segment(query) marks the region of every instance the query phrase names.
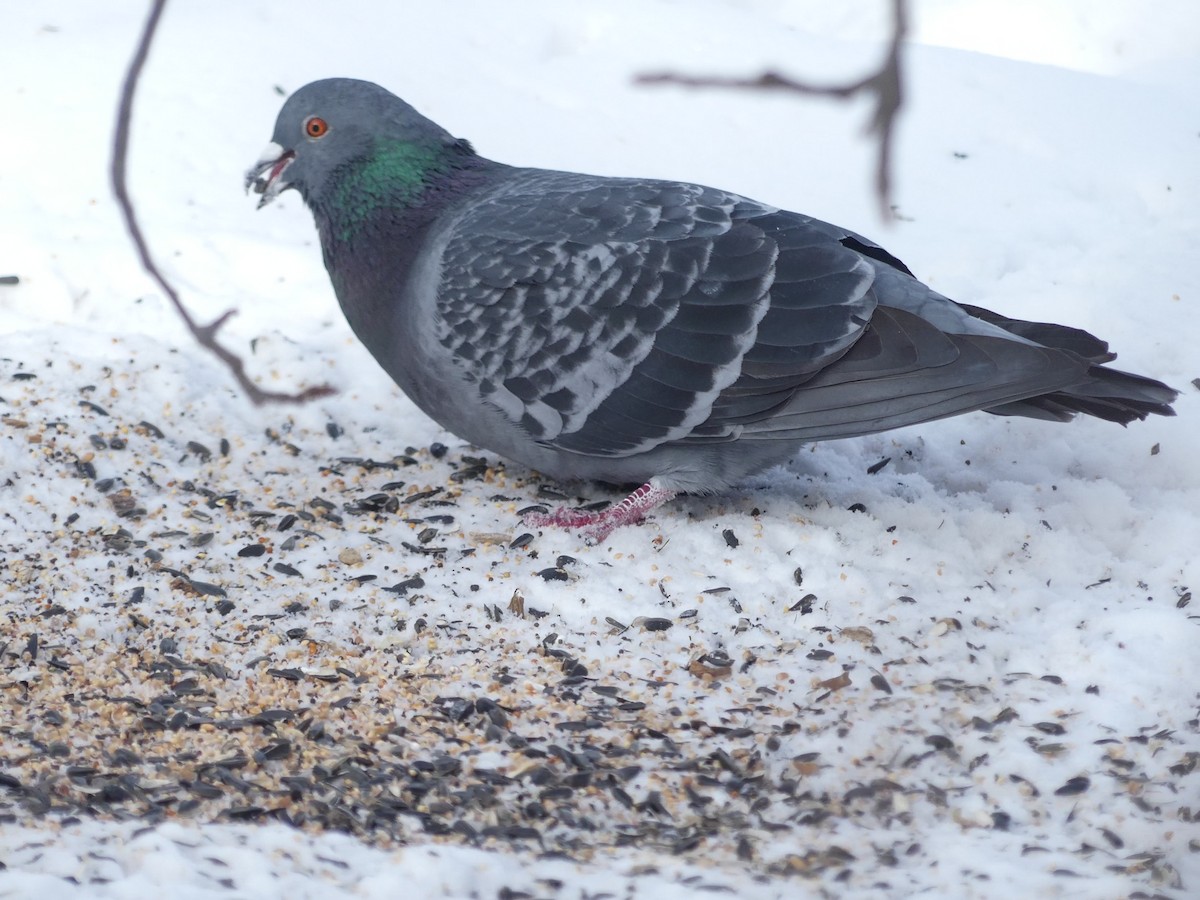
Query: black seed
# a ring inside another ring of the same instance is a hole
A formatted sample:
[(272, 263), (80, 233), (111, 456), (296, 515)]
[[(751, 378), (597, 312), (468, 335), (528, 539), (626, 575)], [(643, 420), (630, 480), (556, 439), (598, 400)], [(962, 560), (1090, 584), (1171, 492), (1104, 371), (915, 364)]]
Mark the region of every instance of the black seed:
[(788, 608), (787, 612), (799, 612), (803, 615), (811, 614), (813, 610), (813, 604), (817, 599), (817, 595), (810, 593), (803, 597), (792, 606)]
[(1060, 796), (1068, 796), (1080, 794), (1088, 790), (1090, 786), (1090, 779), (1086, 776), (1077, 776), (1068, 780), (1064, 785), (1057, 789), (1054, 793)]
[(231, 601), (227, 600), (222, 600), (216, 604), (216, 610), (223, 615), (227, 615), (236, 608), (235, 604)]
[(220, 439), (219, 446), (219, 450), (222, 456), (229, 457), (231, 450), (231, 445), (228, 439), (224, 437)]
[(112, 752), (109, 763), (115, 767), (128, 767), (141, 764), (142, 760), (140, 756), (127, 748), (119, 747)]
[(644, 619), (642, 623), (643, 630), (652, 631), (664, 631), (673, 626), (671, 620), (664, 618), (653, 617)]
[(326, 428), (327, 433), (331, 438), (336, 439), (340, 437), (344, 433), (342, 427), (335, 422), (331, 421), (326, 423), (325, 430)]
[(487, 473), (487, 467), (486, 463), (478, 463), (458, 470), (450, 474), (449, 479), (455, 483), (461, 483), (470, 480), (476, 480), (481, 478)]
[(90, 401), (84, 400), (79, 402), (79, 406), (83, 407), (99, 415), (107, 417), (109, 414), (104, 408)]
[[(241, 806), (228, 808), (224, 814), (230, 819), (237, 821), (241, 821), (254, 820), (262, 817), (268, 811), (264, 808), (259, 806)], [(234, 884), (230, 879), (222, 879), (222, 881), (228, 882), (228, 887), (232, 888)]]
[(289, 513), (282, 518), (277, 528), (278, 531), (285, 531), (290, 529), (294, 525), (297, 520), (297, 516), (293, 514)]
[(354, 503), (346, 505), (346, 510), (353, 513), (366, 512), (380, 512), (395, 513), (399, 507), (399, 502), (393, 495), (383, 492), (373, 494)]
[(803, 582), (803, 571), (801, 567), (797, 567), (793, 573), (793, 579), (795, 583), (798, 587), (802, 586)]
[(448, 448), (443, 444), (439, 442), (431, 443), (429, 450), (430, 454), (436, 459), (440, 459), (446, 455)]
[(291, 742), (287, 740), (279, 740), (269, 745), (260, 752), (263, 759), (270, 760), (277, 760), (285, 758), (290, 755), (292, 748)]
[(402, 596), (406, 594), (409, 590), (418, 589), (426, 585), (423, 579), (419, 574), (392, 586), (383, 588), (383, 590), (396, 593)]
[(510, 542), (509, 549), (521, 549), (529, 545), (534, 539), (534, 534), (526, 532), (519, 535)]
[(732, 529), (726, 529), (721, 533), (728, 547), (735, 548), (739, 546), (739, 541)]
[(188, 581), (192, 589), (204, 595), (209, 596), (226, 597), (227, 593), (223, 588), (209, 583), (193, 580)]
[(188, 441), (185, 448), (190, 452), (198, 456), (202, 461), (206, 461), (211, 458), (212, 452), (205, 446), (195, 441)]
[(274, 570), (286, 575), (296, 577), (301, 575), (300, 571), (293, 567), (285, 563), (276, 563), (273, 567)]
[(856, 513), (865, 513), (867, 510), (866, 506), (860, 502), (853, 504), (847, 508), (848, 511)]
[(568, 575), (566, 571), (558, 566), (541, 570), (535, 574), (547, 581), (564, 581), (568, 580)]
[(868, 467), (867, 472), (868, 474), (872, 475), (876, 474), (888, 465), (891, 461), (891, 457), (886, 457)]
[(401, 544), (404, 548), (414, 553), (428, 555), (438, 555), (445, 554), (449, 549), (444, 546), (431, 547), (427, 546), (416, 545), (406, 541), (402, 541)]
[(587, 667), (573, 658), (564, 662), (562, 668), (563, 673), (567, 680), (576, 679), (585, 679), (589, 673)]
[(404, 498), (402, 503), (409, 504), (430, 499), (443, 491), (442, 487), (432, 489), (413, 493)]

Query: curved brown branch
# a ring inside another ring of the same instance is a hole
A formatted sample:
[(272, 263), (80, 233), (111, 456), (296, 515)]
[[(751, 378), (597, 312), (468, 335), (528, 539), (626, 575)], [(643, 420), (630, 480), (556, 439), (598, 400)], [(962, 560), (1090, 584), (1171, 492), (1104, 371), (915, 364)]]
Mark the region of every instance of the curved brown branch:
[(902, 87), (901, 47), (907, 33), (908, 21), (906, 0), (892, 0), (893, 26), (888, 50), (878, 70), (859, 80), (844, 84), (822, 85), (798, 80), (777, 72), (767, 71), (756, 77), (745, 78), (689, 75), (673, 72), (647, 73), (637, 76), (634, 81), (641, 84), (666, 84), (695, 88), (727, 88), (760, 91), (781, 91), (806, 95), (848, 99), (860, 93), (867, 93), (874, 97), (875, 104), (868, 128), (871, 133), (877, 135), (879, 144), (875, 177), (876, 192), (884, 219), (891, 219), (894, 215), (891, 197), (891, 159), (895, 121), (903, 100)]
[(268, 402), (301, 403), (334, 393), (329, 385), (314, 386), (296, 394), (263, 390), (247, 376), (243, 359), (216, 341), (218, 331), (237, 311), (229, 310), (208, 325), (199, 325), (182, 302), (176, 289), (170, 284), (153, 259), (138, 223), (128, 191), (126, 173), (130, 125), (134, 93), (166, 1), (153, 0), (148, 18), (122, 87), (116, 121), (111, 172), (112, 187), (129, 232), (144, 268), (163, 290), (197, 342), (224, 362), (246, 394), (256, 405)]

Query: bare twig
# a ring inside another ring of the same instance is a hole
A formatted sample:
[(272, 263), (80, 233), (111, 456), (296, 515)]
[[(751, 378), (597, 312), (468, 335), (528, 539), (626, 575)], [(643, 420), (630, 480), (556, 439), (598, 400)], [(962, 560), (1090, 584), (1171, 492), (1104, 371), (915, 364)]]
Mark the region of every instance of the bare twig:
[(696, 88), (727, 88), (766, 91), (780, 90), (799, 94), (847, 99), (863, 92), (874, 96), (875, 106), (868, 128), (879, 140), (875, 184), (883, 218), (890, 219), (894, 216), (891, 198), (891, 154), (895, 120), (902, 103), (901, 47), (907, 31), (907, 0), (892, 0), (893, 26), (888, 52), (877, 71), (857, 81), (838, 85), (820, 85), (801, 81), (772, 71), (750, 78), (687, 75), (673, 72), (645, 73), (634, 79), (640, 84), (667, 84)]
[(133, 96), (166, 0), (153, 0), (151, 10), (122, 87), (116, 122), (111, 172), (112, 186), (130, 234), (144, 268), (161, 287), (197, 342), (224, 362), (247, 395), (256, 405), (268, 402), (301, 403), (334, 393), (329, 385), (314, 386), (296, 394), (263, 390), (247, 376), (243, 359), (219, 344), (216, 339), (218, 331), (237, 311), (230, 309), (208, 325), (199, 325), (182, 302), (177, 291), (167, 280), (152, 258), (136, 217), (127, 187), (126, 167)]

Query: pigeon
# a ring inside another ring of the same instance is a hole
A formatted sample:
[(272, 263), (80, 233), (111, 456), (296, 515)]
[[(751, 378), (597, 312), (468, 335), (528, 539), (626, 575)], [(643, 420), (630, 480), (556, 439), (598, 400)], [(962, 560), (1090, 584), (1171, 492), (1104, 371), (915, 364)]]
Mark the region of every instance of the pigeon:
[(264, 206), (288, 188), (298, 191), (313, 215), (331, 284), (351, 328), (393, 380), (431, 418), (461, 438), (557, 479), (641, 486), (605, 510), (533, 507), (521, 513), (529, 527), (570, 527), (594, 544), (680, 493), (713, 493), (790, 458), (807, 442), (859, 436), (973, 411), (1063, 422), (1081, 413), (1124, 424), (1151, 414), (1170, 415), (1177, 392), (1161, 382), (1106, 366), (1115, 358), (1105, 342), (1078, 328), (1015, 319), (938, 295), (882, 246), (850, 230), (715, 188), (675, 181), (608, 177), (512, 166), (487, 159), (384, 88), (366, 81), (335, 77), (307, 84), (285, 100), (267, 149), (245, 176)]

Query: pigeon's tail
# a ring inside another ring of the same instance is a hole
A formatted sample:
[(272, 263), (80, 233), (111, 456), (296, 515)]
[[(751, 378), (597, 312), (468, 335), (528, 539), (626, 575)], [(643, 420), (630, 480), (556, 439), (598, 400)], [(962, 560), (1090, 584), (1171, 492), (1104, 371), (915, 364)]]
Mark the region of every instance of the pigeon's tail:
[(1063, 390), (984, 409), (991, 414), (1014, 415), (1056, 421), (1066, 421), (1081, 413), (1125, 425), (1135, 420), (1145, 419), (1150, 414), (1169, 416), (1176, 415), (1170, 403), (1177, 397), (1177, 391), (1156, 380), (1094, 364), (1088, 371), (1086, 380)]
[(1103, 366), (1115, 358), (1106, 342), (1083, 330), (1055, 324), (1011, 319), (982, 308), (963, 305), (970, 314), (1021, 337), (1051, 348), (1066, 350), (1092, 363), (1079, 383), (1046, 394), (987, 408), (987, 412), (999, 415), (1015, 415), (1054, 421), (1066, 421), (1081, 413), (1124, 425), (1152, 414), (1170, 416), (1175, 414), (1170, 404), (1177, 398), (1178, 392), (1159, 381)]

